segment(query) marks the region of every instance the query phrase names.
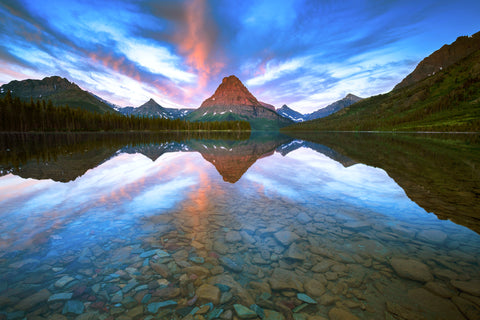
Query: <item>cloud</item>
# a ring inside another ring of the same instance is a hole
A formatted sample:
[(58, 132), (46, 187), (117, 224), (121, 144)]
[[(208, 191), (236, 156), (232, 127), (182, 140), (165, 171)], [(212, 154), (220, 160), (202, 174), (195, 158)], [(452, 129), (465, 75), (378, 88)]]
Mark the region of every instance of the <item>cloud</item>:
[(216, 26), (211, 22), (207, 16), (207, 4), (205, 0), (193, 0), (185, 5), (184, 19), (183, 24), (175, 35), (174, 39), (179, 48), (179, 52), (186, 56), (186, 60), (187, 64), (199, 73), (199, 83), (200, 87), (204, 87), (211, 76), (216, 75), (224, 65), (222, 61), (216, 60), (220, 57), (219, 53), (214, 53), (213, 48), (215, 47), (216, 35)]
[[(41, 78), (55, 74), (66, 77), (92, 92), (121, 105), (135, 105), (148, 95), (169, 104), (196, 107), (215, 90), (225, 75), (236, 74), (260, 100), (279, 106), (285, 103), (301, 112), (310, 112), (341, 98), (349, 91), (365, 97), (388, 91), (412, 70), (415, 64), (442, 45), (453, 41), (457, 36), (477, 32), (480, 26), (473, 13), (480, 10), (480, 2), (468, 1), (466, 6), (454, 6), (449, 1), (421, 2), (408, 0), (400, 2), (317, 1), (309, 0), (224, 2), (219, 0), (163, 1), (90, 0), (80, 1), (50, 0), (47, 6), (44, 2), (31, 0), (5, 0), (0, 3), (0, 82), (6, 82), (17, 76)], [(99, 79), (107, 79), (104, 86)]]

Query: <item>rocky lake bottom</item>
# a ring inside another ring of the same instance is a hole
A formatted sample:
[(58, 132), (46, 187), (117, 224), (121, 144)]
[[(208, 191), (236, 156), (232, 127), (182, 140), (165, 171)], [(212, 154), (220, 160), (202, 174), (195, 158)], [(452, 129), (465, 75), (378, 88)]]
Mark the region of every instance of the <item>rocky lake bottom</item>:
[[(292, 320), (349, 319), (480, 319), (480, 235), (466, 227), (438, 218), (413, 202), (384, 170), (360, 164), (342, 164), (323, 154), (304, 146), (283, 155), (281, 145), (266, 155), (261, 155), (233, 184), (220, 175), (232, 165), (219, 155), (214, 160), (197, 152), (173, 152), (151, 159), (140, 153), (120, 151), (104, 162), (69, 182), (27, 178), (8, 173), (0, 177), (0, 319), (126, 319), (283, 319)], [(204, 143), (204, 149), (227, 150)]]

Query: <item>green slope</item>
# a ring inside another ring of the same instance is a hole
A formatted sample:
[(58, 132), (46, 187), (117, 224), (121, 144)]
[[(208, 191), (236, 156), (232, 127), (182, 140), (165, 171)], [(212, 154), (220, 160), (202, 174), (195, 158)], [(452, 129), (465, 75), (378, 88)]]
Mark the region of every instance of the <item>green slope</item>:
[(368, 98), (354, 104), (328, 117), (293, 125), (283, 129), (289, 131), (316, 131), (343, 130), (366, 131), (372, 130), (387, 131), (443, 131), (476, 132), (480, 131), (480, 51), (476, 51), (467, 57), (445, 69), (425, 79), (406, 87), (394, 90), (389, 93)]
[(102, 114), (107, 113), (117, 113), (114, 109), (88, 92), (83, 90), (75, 84), (64, 78), (56, 76), (48, 77), (41, 80), (34, 80), (30, 79), (21, 81), (13, 81), (2, 86), (0, 90), (0, 97), (5, 96), (6, 92), (10, 91), (13, 97), (18, 97), (22, 100), (28, 102), (32, 99), (35, 101), (40, 100), (51, 100), (54, 106), (63, 106), (67, 105), (72, 108), (77, 108)]
[[(294, 122), (275, 114), (276, 119), (258, 118), (239, 114), (231, 112), (226, 112), (222, 111), (216, 112), (211, 111), (211, 110), (207, 113), (203, 110), (198, 109), (193, 112), (187, 115), (186, 120), (194, 122), (201, 122), (224, 121), (247, 121), (250, 123), (252, 130), (257, 131), (277, 131), (281, 128), (291, 124)], [(271, 110), (272, 114), (275, 113)], [(222, 115), (221, 112), (225, 112)]]

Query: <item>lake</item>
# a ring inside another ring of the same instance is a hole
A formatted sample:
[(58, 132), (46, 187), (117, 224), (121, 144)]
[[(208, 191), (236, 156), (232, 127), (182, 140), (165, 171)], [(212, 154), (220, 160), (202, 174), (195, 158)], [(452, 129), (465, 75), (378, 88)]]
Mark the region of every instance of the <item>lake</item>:
[(278, 134), (183, 135), (118, 134), (0, 134), (0, 319), (299, 319), (480, 319), (480, 139), (479, 135), (346, 133), (304, 134), (294, 137)]

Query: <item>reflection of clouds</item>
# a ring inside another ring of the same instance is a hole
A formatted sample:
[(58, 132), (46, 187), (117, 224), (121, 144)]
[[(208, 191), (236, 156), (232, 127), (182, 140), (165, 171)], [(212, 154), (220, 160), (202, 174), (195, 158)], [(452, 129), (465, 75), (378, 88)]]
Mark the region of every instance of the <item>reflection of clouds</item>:
[[(49, 233), (62, 229), (65, 233), (92, 228), (107, 230), (116, 220), (128, 225), (137, 223), (139, 215), (153, 215), (158, 214), (186, 198), (191, 190), (191, 186), (198, 184), (199, 176), (196, 171), (203, 160), (200, 155), (193, 153), (170, 153), (162, 156), (154, 162), (141, 154), (120, 154), (99, 166), (86, 172), (82, 177), (68, 183), (60, 183), (49, 180), (39, 180), (25, 179), (11, 175), (0, 178), (0, 189), (5, 191), (0, 198), (0, 219), (9, 223), (4, 228), (2, 237), (13, 246), (17, 244), (24, 247), (30, 239), (40, 236), (47, 237)], [(0, 243), (0, 249), (6, 246)]]
[(332, 200), (371, 209), (389, 215), (402, 216), (413, 214), (426, 213), (407, 197), (404, 191), (384, 170), (359, 164), (345, 168), (342, 164), (331, 159), (324, 155), (306, 148), (302, 148), (288, 154), (279, 162), (280, 155), (276, 154), (272, 157), (266, 159), (253, 166), (251, 170), (245, 174), (245, 178), (261, 186), (266, 196), (278, 194), (294, 201), (302, 199), (314, 203), (320, 200)]

